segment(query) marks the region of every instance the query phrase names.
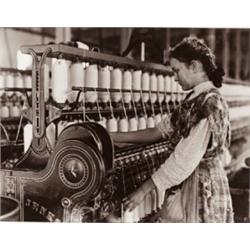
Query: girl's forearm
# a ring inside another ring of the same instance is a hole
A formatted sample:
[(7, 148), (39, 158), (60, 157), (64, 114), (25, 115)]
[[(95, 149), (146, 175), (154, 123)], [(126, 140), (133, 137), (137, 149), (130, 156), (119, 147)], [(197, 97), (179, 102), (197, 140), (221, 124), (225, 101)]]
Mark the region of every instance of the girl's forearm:
[(120, 132), (110, 133), (111, 136), (114, 142), (121, 143), (151, 143), (159, 140), (163, 137), (157, 128), (150, 128), (148, 129), (132, 132)]

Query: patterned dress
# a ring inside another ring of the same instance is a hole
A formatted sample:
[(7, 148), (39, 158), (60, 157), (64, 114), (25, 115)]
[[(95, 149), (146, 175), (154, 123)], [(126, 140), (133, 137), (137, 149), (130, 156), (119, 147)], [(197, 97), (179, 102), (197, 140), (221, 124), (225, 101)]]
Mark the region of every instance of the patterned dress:
[[(202, 93), (193, 99), (189, 100), (184, 100), (182, 104), (174, 111), (171, 117), (171, 126), (174, 130), (170, 137), (171, 145), (171, 151), (173, 151), (175, 147), (181, 139), (188, 137), (191, 129), (195, 126), (203, 119), (208, 119), (211, 135), (209, 143), (206, 151), (196, 170), (194, 172), (198, 173), (198, 190), (197, 194), (198, 200), (198, 218), (199, 222), (233, 222), (233, 213), (232, 204), (227, 177), (224, 168), (222, 158), (224, 151), (230, 144), (230, 127), (227, 104), (226, 104), (218, 90), (213, 88)], [(193, 174), (186, 180), (193, 178)]]

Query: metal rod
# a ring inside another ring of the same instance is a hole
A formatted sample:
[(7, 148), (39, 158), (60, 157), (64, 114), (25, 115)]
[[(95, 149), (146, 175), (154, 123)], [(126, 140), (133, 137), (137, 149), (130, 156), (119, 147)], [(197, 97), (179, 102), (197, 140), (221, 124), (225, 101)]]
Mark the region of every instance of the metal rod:
[(68, 59), (71, 59), (76, 56), (82, 61), (87, 62), (107, 65), (119, 67), (138, 69), (142, 70), (155, 72), (160, 74), (169, 75), (173, 75), (173, 72), (169, 70), (169, 68), (161, 64), (151, 63), (138, 61), (127, 58), (122, 57), (98, 52), (90, 51), (78, 48), (68, 46), (60, 44), (53, 45), (44, 45), (22, 46), (20, 50), (24, 53), (28, 53), (29, 49), (34, 50), (37, 55), (41, 55), (47, 48), (51, 48), (51, 53), (48, 54), (48, 57), (52, 57), (57, 58), (59, 55)]
[[(119, 89), (109, 89), (109, 92), (114, 92), (131, 93), (132, 90), (132, 93), (154, 93), (169, 94), (167, 95), (174, 94), (184, 94), (186, 93), (172, 92), (159, 91), (141, 90), (137, 90)], [(75, 91), (80, 91), (84, 92), (91, 91), (103, 92), (107, 92), (107, 89), (105, 88), (83, 87), (72, 87), (72, 90)]]

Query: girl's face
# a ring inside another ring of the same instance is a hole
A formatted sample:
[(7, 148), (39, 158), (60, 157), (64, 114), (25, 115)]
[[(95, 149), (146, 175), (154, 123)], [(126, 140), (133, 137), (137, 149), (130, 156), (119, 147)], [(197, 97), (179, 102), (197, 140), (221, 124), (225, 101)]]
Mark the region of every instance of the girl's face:
[(171, 58), (170, 61), (170, 65), (175, 75), (175, 80), (181, 85), (183, 90), (188, 90), (192, 89), (195, 85), (194, 80), (194, 73), (193, 67), (189, 66), (175, 58)]

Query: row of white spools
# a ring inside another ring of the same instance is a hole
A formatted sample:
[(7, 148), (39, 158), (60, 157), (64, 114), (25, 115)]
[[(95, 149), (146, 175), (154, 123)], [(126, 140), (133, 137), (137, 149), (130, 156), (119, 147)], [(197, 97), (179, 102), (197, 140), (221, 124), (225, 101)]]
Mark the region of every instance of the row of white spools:
[(19, 71), (3, 70), (0, 69), (0, 97), (1, 101), (0, 114), (0, 118), (20, 117), (22, 108), (21, 103), (21, 99), (23, 102), (24, 98), (24, 97), (21, 92), (17, 91), (5, 91), (5, 88), (31, 88), (32, 86), (32, 78), (30, 74), (18, 72)]
[(14, 118), (19, 117), (21, 116), (22, 106), (17, 102), (3, 102), (1, 103), (0, 112), (0, 117), (1, 119), (8, 118)]
[[(8, 97), (12, 96), (14, 92), (10, 91), (6, 92), (5, 91), (4, 88), (31, 88), (32, 86), (32, 78), (30, 74), (18, 72), (9, 71), (1, 70), (0, 68), (0, 98), (5, 92), (6, 94)], [(17, 92), (14, 93), (18, 96), (21, 96), (21, 93), (17, 91)]]
[[(156, 126), (156, 124), (160, 122), (167, 114), (160, 115), (160, 113), (154, 116), (145, 117), (145, 116), (128, 118), (124, 117), (123, 118), (115, 117), (111, 117), (108, 119), (102, 116), (102, 120), (97, 122), (107, 129), (110, 132), (123, 132), (136, 131), (148, 128), (152, 128)], [(52, 147), (54, 147), (57, 138), (60, 134), (63, 129), (70, 125), (83, 122), (83, 120), (75, 120), (73, 121), (61, 121), (57, 124), (52, 123), (47, 127), (46, 132), (47, 137)], [(24, 126), (24, 151), (26, 152), (31, 142), (32, 138), (32, 125), (29, 123)], [(57, 125), (57, 129), (56, 128)], [(57, 130), (57, 134), (56, 133)]]
[[(97, 101), (105, 103), (110, 101), (115, 102), (119, 102), (123, 99), (124, 103), (130, 103), (133, 97), (133, 101), (137, 102), (142, 98), (143, 102), (147, 102), (150, 100), (153, 104), (158, 100), (159, 104), (165, 99), (164, 92), (175, 92), (182, 93), (181, 87), (172, 77), (154, 73), (144, 72), (140, 70), (132, 70), (110, 67), (112, 66), (102, 66), (95, 64), (91, 64), (79, 62), (73, 62), (63, 59), (53, 59), (51, 70), (49, 68), (47, 64), (44, 65), (45, 92), (46, 100), (48, 96), (48, 88), (51, 87), (53, 99), (59, 103), (63, 103), (67, 100), (73, 103), (78, 92), (72, 91), (72, 87), (79, 87), (102, 88), (108, 91), (103, 92), (91, 91), (86, 92), (85, 96), (81, 95), (81, 101), (83, 98), (86, 103), (94, 103)], [(142, 93), (133, 93), (133, 90), (146, 91)], [(129, 90), (131, 93), (122, 93), (122, 90)], [(119, 92), (109, 92), (110, 89), (115, 89)], [(183, 95), (176, 96), (180, 101), (183, 97)], [(150, 93), (150, 91), (157, 91), (160, 93)], [(170, 96), (168, 96), (166, 101), (170, 101)], [(49, 71), (51, 71), (51, 79), (49, 77)], [(172, 95), (172, 99), (176, 98)]]

